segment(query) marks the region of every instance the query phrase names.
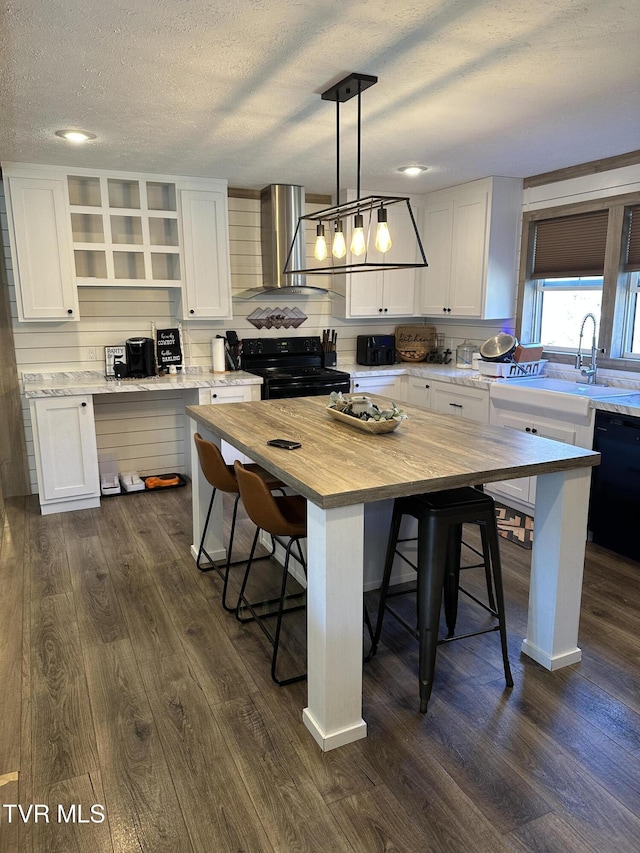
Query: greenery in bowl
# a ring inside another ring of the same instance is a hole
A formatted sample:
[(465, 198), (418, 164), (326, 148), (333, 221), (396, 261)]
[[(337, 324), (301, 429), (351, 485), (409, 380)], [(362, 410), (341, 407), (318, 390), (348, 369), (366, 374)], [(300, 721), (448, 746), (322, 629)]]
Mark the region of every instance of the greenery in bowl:
[(334, 392), (330, 393), (330, 402), (328, 408), (333, 409), (342, 413), (367, 422), (372, 421), (376, 422), (393, 420), (401, 421), (407, 418), (406, 413), (393, 402), (389, 402), (389, 408), (382, 409), (374, 403), (369, 397), (362, 395), (343, 396), (342, 392)]

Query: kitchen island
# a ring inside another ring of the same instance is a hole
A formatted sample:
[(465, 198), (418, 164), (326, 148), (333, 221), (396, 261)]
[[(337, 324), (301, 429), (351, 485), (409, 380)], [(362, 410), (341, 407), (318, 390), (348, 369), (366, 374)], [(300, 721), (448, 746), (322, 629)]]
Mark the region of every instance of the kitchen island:
[[(308, 652), (308, 707), (303, 710), (303, 721), (323, 751), (366, 737), (366, 724), (362, 717), (362, 612), (365, 505), (413, 494), (533, 475), (539, 476), (536, 500), (536, 535), (533, 547), (527, 635), (521, 649), (550, 671), (579, 661), (581, 653), (577, 645), (591, 467), (599, 463), (599, 455), (592, 451), (411, 406), (405, 407), (409, 418), (395, 432), (375, 436), (329, 418), (325, 398), (304, 398), (187, 407), (192, 434), (197, 431), (214, 441), (226, 440), (308, 499), (308, 592), (307, 596)], [(211, 491), (199, 471), (193, 438), (193, 549), (197, 548)], [(219, 501), (206, 549), (213, 555), (224, 555)], [(278, 437), (299, 440), (301, 448), (291, 452), (266, 445), (266, 440)]]

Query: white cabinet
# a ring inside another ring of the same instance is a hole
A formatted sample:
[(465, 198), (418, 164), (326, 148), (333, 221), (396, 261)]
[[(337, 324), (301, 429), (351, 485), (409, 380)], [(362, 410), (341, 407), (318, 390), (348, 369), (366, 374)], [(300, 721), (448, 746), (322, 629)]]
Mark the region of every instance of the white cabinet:
[(466, 418), (483, 423), (489, 423), (489, 391), (484, 388), (474, 388), (453, 383), (437, 381), (430, 381), (430, 408), (439, 412)]
[(376, 376), (351, 378), (351, 392), (358, 394), (378, 394), (384, 396), (388, 396), (391, 400), (398, 393), (399, 385), (397, 381), (400, 377), (393, 375), (380, 375)]
[(432, 317), (463, 317), (479, 319), (507, 318), (513, 316), (515, 309), (517, 244), (522, 208), (522, 180), (513, 178), (493, 177), (427, 195), (421, 218), (421, 232), (429, 266), (418, 272), (417, 302), (420, 313)]
[[(199, 390), (199, 401), (201, 405), (244, 402), (248, 402), (260, 399), (260, 385), (242, 385), (218, 386), (211, 388), (203, 388)], [(226, 442), (222, 440), (221, 448), (226, 464), (232, 464), (236, 459), (243, 463), (252, 462), (248, 457)], [(185, 429), (185, 435), (189, 435), (189, 430)]]
[[(585, 426), (530, 414), (504, 410), (491, 406), (490, 423), (523, 431), (527, 433), (573, 445), (591, 447), (592, 425)], [(532, 514), (535, 502), (536, 477), (526, 477), (513, 480), (508, 480), (488, 485), (487, 490), (497, 497), (528, 511)]]
[[(415, 315), (415, 294), (416, 268), (405, 269), (368, 271), (334, 276), (335, 291), (332, 295), (332, 315), (342, 318), (411, 317)], [(392, 247), (383, 255), (376, 250), (374, 244), (377, 222), (375, 210), (370, 225), (365, 219), (365, 231), (371, 230), (370, 245), (366, 260), (371, 263), (386, 263), (415, 261), (418, 256), (417, 243), (406, 205), (400, 203), (387, 208), (389, 229), (392, 239)], [(351, 223), (347, 223), (345, 235), (349, 246)], [(355, 199), (354, 191), (347, 191), (347, 202)], [(361, 197), (380, 194), (367, 191), (361, 193)], [(349, 261), (357, 262), (357, 258), (348, 257)]]
[(7, 200), (10, 241), (20, 321), (78, 319), (78, 286), (139, 287), (176, 287), (181, 297), (177, 315), (182, 319), (231, 319), (231, 290), (228, 227), (227, 184), (224, 180), (108, 172), (27, 164), (2, 164)]
[(39, 495), (42, 513), (46, 514), (99, 506), (100, 498), (100, 485), (92, 396), (63, 396), (33, 399), (30, 404)]
[(406, 398), (409, 403), (426, 408), (431, 408), (431, 388), (432, 380), (421, 377), (417, 377), (407, 376), (407, 387)]
[(79, 319), (78, 300), (73, 268), (73, 258), (66, 200), (66, 187), (63, 178), (34, 175), (23, 169), (3, 167), (3, 178), (6, 196), (10, 246), (16, 293), (18, 320), (23, 321), (42, 321), (75, 320)]
[(184, 282), (179, 316), (183, 319), (231, 319), (232, 315), (228, 225), (228, 209), (226, 189), (180, 189), (180, 195), (183, 244)]

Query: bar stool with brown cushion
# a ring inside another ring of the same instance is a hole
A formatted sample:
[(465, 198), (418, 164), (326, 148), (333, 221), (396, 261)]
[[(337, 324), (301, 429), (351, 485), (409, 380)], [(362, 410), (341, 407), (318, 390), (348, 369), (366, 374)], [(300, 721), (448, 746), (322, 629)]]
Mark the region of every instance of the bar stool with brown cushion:
[[(276, 672), (282, 620), (286, 602), (291, 599), (298, 600), (305, 592), (287, 595), (288, 568), (293, 544), (297, 546), (298, 559), (306, 576), (306, 564), (299, 541), (307, 536), (306, 511), (306, 499), (299, 495), (276, 496), (271, 493), (266, 482), (248, 466), (236, 461), (234, 466), (241, 497), (248, 516), (257, 527), (238, 600), (237, 617), (241, 622), (256, 621), (273, 646), (271, 677), (279, 686), (306, 679), (306, 673), (283, 679), (279, 679)], [(246, 594), (247, 583), (255, 563), (254, 556), (260, 530), (270, 534), (285, 550), (279, 599), (257, 603), (248, 601)], [(263, 605), (277, 602), (277, 610), (259, 612)], [(266, 620), (276, 617), (275, 631), (271, 633)], [(249, 619), (241, 617), (241, 610), (245, 606), (251, 614)], [(287, 607), (287, 612), (303, 609), (306, 605)]]
[[(196, 562), (197, 568), (203, 572), (216, 571), (223, 580), (222, 605), (228, 612), (235, 612), (236, 606), (227, 605), (227, 595), (230, 567), (247, 561), (245, 560), (231, 561), (240, 492), (233, 466), (226, 463), (218, 446), (202, 437), (199, 433), (195, 433), (194, 438), (202, 473), (213, 489), (203, 529)], [(207, 552), (204, 546), (209, 522), (217, 491), (224, 492), (235, 495), (231, 526), (226, 561), (224, 565), (217, 564)], [(261, 478), (268, 489), (283, 489), (284, 485), (280, 480), (255, 463), (251, 463), (246, 467)], [(210, 565), (204, 565), (202, 560), (203, 556)]]

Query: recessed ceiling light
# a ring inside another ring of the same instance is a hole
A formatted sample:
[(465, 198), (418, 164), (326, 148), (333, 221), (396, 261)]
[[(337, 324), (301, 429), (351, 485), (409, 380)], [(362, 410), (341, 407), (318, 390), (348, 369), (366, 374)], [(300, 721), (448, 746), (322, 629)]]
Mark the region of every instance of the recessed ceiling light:
[(410, 165), (406, 166), (398, 167), (397, 171), (401, 172), (410, 176), (415, 176), (424, 172), (428, 171), (428, 167), (420, 165)]
[(82, 143), (91, 140), (96, 139), (96, 134), (86, 131), (73, 129), (56, 130), (55, 135), (68, 141), (75, 143)]

